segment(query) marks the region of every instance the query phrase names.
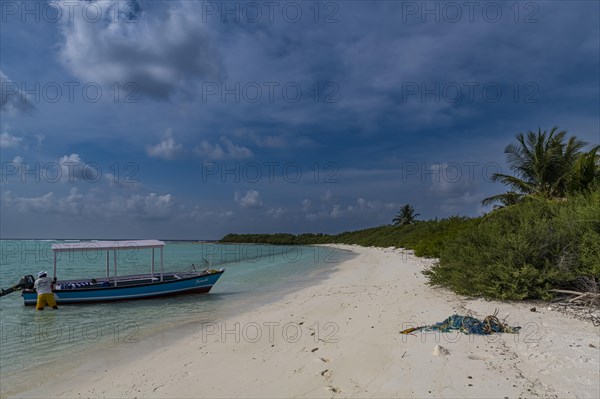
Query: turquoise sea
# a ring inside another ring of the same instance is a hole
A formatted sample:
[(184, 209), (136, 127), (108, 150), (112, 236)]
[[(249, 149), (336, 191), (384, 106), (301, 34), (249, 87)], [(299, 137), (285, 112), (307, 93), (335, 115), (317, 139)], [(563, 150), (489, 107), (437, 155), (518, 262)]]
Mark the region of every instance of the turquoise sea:
[[(162, 340), (180, 337), (199, 328), (199, 323), (215, 322), (275, 300), (283, 295), (327, 277), (337, 264), (352, 257), (351, 253), (334, 248), (303, 246), (279, 246), (244, 244), (224, 244), (192, 242), (167, 242), (164, 251), (165, 271), (188, 271), (193, 263), (197, 266), (203, 265), (203, 258), (210, 262), (212, 268), (226, 268), (225, 272), (209, 294), (189, 295), (168, 298), (122, 302), (108, 304), (65, 305), (56, 310), (36, 311), (34, 307), (25, 307), (18, 291), (0, 298), (0, 367), (3, 384), (26, 377), (31, 369), (45, 363), (56, 364), (81, 357), (90, 352), (110, 347), (142, 348), (144, 342), (158, 337)], [(39, 270), (47, 270), (52, 276), (53, 260), (51, 245), (66, 240), (0, 240), (0, 287), (7, 288), (16, 284), (23, 275), (31, 274), (35, 276)], [(105, 272), (105, 253), (86, 252), (61, 258), (58, 263), (58, 278), (101, 277)], [(119, 275), (145, 273), (150, 271), (151, 250), (121, 251), (118, 259)], [(2, 387), (3, 392), (10, 388)]]

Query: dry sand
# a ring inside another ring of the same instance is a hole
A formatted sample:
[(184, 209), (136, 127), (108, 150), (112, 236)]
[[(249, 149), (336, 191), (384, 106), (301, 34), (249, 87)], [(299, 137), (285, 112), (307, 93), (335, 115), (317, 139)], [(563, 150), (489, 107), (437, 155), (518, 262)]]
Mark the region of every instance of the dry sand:
[[(330, 278), (256, 310), (216, 324), (207, 324), (195, 334), (147, 353), (131, 352), (125, 362), (96, 362), (19, 396), (32, 397), (137, 397), (141, 398), (260, 397), (533, 397), (600, 397), (600, 329), (590, 323), (573, 319), (548, 309), (548, 304), (490, 302), (459, 297), (445, 290), (429, 287), (422, 273), (433, 261), (415, 257), (408, 251), (347, 246), (338, 247), (356, 251), (357, 257), (340, 265)], [(417, 333), (413, 335), (400, 335), (398, 331), (415, 325), (432, 324), (454, 313), (465, 314), (470, 311), (476, 317), (484, 317), (492, 313), (498, 308), (501, 319), (509, 313), (508, 324), (523, 326), (519, 335), (505, 334), (485, 337), (456, 334)], [(448, 355), (433, 356), (434, 348), (438, 344), (450, 351)]]

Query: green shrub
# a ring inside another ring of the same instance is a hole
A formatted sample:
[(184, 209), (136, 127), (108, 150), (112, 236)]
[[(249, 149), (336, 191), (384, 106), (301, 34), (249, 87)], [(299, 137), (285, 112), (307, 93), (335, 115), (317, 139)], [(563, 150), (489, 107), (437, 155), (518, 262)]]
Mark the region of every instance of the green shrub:
[(465, 230), (458, 234), (453, 241), (444, 246), (439, 263), (426, 273), (432, 284), (445, 286), (461, 294), (504, 299), (548, 299), (553, 296), (548, 290), (552, 288), (574, 288), (582, 278), (597, 281), (600, 277), (600, 192), (596, 191), (590, 195), (579, 195), (562, 202), (539, 200), (531, 200), (492, 212), (474, 228)]

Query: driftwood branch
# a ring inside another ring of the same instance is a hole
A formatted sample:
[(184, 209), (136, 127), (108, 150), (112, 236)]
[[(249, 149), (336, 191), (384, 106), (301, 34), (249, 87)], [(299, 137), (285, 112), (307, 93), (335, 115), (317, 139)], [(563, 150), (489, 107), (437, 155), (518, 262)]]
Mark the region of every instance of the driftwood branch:
[(568, 302), (575, 302), (579, 300), (582, 300), (588, 297), (594, 298), (594, 294), (590, 293), (585, 293), (581, 295), (579, 295), (577, 296), (568, 300)]
[(600, 293), (590, 292), (583, 292), (568, 290), (554, 289), (549, 290), (549, 291), (562, 294), (570, 295), (571, 297), (567, 299), (566, 298), (562, 299), (567, 303), (572, 304), (581, 304), (589, 306), (593, 306), (600, 301)]
[(584, 294), (585, 293), (574, 291), (568, 290), (552, 289), (548, 290), (551, 292), (553, 292), (566, 294), (573, 295), (577, 295), (579, 296)]
[(569, 314), (577, 318), (591, 321), (596, 326), (600, 326), (600, 293), (596, 292), (582, 292), (569, 290), (553, 289), (548, 290), (555, 293), (568, 295), (570, 297), (560, 299), (552, 305), (553, 309), (558, 310), (566, 314)]
[(574, 302), (574, 301), (586, 299), (594, 301), (597, 299), (600, 299), (600, 293), (586, 292), (581, 292), (568, 290), (552, 289), (548, 291), (559, 293), (576, 296), (568, 300), (570, 302)]

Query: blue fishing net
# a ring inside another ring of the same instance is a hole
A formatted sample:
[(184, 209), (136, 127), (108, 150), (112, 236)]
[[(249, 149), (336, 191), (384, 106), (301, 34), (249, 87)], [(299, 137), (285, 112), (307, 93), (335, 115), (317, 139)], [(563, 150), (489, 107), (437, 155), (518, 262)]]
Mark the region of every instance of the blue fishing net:
[(463, 316), (455, 314), (442, 321), (422, 328), (432, 331), (448, 332), (454, 330), (458, 330), (465, 334), (470, 334), (487, 335), (495, 333), (517, 333), (522, 327), (513, 327), (503, 323), (495, 316), (488, 316), (482, 321), (476, 318), (469, 316)]

